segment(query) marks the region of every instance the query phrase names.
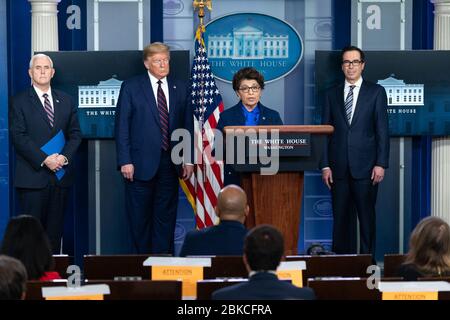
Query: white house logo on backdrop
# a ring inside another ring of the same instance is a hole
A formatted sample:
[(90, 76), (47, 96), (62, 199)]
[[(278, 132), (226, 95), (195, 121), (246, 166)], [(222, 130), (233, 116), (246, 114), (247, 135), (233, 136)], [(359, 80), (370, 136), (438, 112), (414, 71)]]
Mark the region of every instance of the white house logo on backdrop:
[(331, 198), (324, 198), (326, 199), (321, 199), (317, 201), (313, 204), (313, 212), (317, 215), (321, 217), (331, 217), (332, 215), (332, 207)]
[(184, 5), (182, 1), (180, 0), (168, 0), (170, 1), (165, 1), (163, 5), (163, 13), (166, 15), (176, 15), (182, 12), (184, 8)]
[(318, 21), (314, 26), (314, 32), (317, 37), (324, 39), (331, 39), (332, 35), (332, 32), (333, 28), (331, 22), (327, 19), (322, 20), (324, 21)]
[(387, 95), (388, 102), (388, 106), (424, 106), (424, 84), (407, 84), (402, 80), (394, 78), (396, 76), (392, 74), (391, 76), (385, 79), (376, 81), (378, 82), (376, 83), (384, 87)]
[(122, 82), (113, 77), (105, 81), (100, 81), (98, 85), (94, 86), (90, 86), (84, 85), (78, 86), (78, 108), (115, 108), (116, 106), (119, 93)]
[(275, 35), (263, 34), (263, 30), (246, 25), (245, 27), (234, 29), (232, 34), (229, 34), (224, 36), (216, 35), (210, 35), (208, 39), (208, 46), (207, 44), (209, 58), (253, 59), (259, 59), (272, 58), (277, 59), (284, 58), (288, 58), (289, 36), (286, 34)]
[(114, 75), (113, 77), (105, 81), (101, 81), (96, 85), (82, 85), (78, 86), (78, 115), (80, 122), (81, 131), (86, 135), (91, 136), (107, 136), (113, 132), (116, 107), (121, 85), (123, 81), (116, 79)]
[(239, 13), (225, 16), (214, 20), (206, 25), (205, 39), (208, 57), (213, 73), (216, 77), (227, 82), (231, 82), (235, 72), (244, 67), (256, 67), (264, 76), (266, 82), (274, 81), (290, 73), (300, 62), (303, 54), (303, 45), (301, 37), (295, 29), (287, 23), (274, 17), (266, 15), (253, 13)]

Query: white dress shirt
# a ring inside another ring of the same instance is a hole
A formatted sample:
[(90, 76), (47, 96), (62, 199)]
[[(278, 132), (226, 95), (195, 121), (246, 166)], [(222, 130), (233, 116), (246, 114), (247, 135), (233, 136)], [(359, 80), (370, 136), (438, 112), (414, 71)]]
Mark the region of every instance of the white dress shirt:
[(359, 93), (363, 80), (361, 76), (356, 82), (357, 83), (352, 84), (346, 81), (345, 79), (344, 94), (344, 104), (350, 90), (350, 86), (355, 86), (353, 89), (353, 97), (352, 110), (350, 119), (349, 123), (351, 123), (353, 118)]
[(33, 84), (33, 87), (39, 98), (43, 107), (44, 107), (44, 104), (45, 98), (42, 96), (46, 93), (48, 96), (49, 101), (53, 111), (54, 113), (54, 109), (52, 95), (51, 88), (50, 86), (47, 92), (45, 92), (41, 90), (35, 86)]
[(168, 112), (170, 111), (169, 106), (169, 90), (168, 86), (167, 77), (162, 78), (162, 79), (158, 79), (155, 77), (149, 72), (148, 73), (152, 87), (152, 88), (154, 95), (156, 103), (158, 99), (158, 93), (157, 95), (158, 90), (158, 83), (156, 83), (160, 80), (162, 82), (161, 85), (163, 91), (165, 96), (168, 110)]

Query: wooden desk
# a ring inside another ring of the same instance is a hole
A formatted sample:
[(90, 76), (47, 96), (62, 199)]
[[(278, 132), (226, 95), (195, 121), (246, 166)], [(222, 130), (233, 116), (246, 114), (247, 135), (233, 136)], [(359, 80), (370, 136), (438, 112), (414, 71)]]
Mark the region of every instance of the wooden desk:
[(210, 280), (205, 280), (197, 281), (197, 300), (211, 300), (211, 296), (213, 292), (219, 289), (240, 283), (247, 281), (248, 280), (240, 279), (241, 280), (233, 279), (226, 280), (222, 279), (208, 279)]
[[(314, 290), (316, 295), (316, 300), (381, 300), (382, 294), (377, 288), (369, 289), (367, 285), (367, 278), (330, 278), (314, 279), (310, 278), (307, 282), (308, 286)], [(382, 281), (401, 281), (403, 278), (388, 278), (390, 279), (383, 278)]]
[[(110, 289), (110, 294), (104, 296), (104, 300), (181, 300), (182, 294), (182, 283), (179, 281), (154, 281), (150, 280), (134, 281), (94, 280), (96, 281), (87, 281), (82, 285), (97, 284), (107, 284)], [(67, 286), (66, 282), (29, 281), (27, 284), (27, 289), (26, 300), (44, 300), (42, 296), (42, 287)]]
[(126, 281), (118, 281), (110, 280), (104, 281), (96, 280), (94, 281), (88, 281), (84, 284), (107, 284), (110, 288), (110, 294), (104, 296), (105, 300), (181, 300), (182, 296), (182, 282), (174, 280), (166, 280), (162, 281), (156, 280)]
[(73, 263), (73, 258), (72, 256), (64, 255), (53, 255), (55, 266), (54, 271), (58, 272), (61, 277), (65, 279), (68, 275), (67, 274), (67, 267)]
[(52, 281), (41, 281), (33, 280), (31, 281), (27, 281), (27, 290), (25, 300), (45, 300), (42, 296), (42, 290), (41, 292), (42, 287), (66, 286), (67, 286), (67, 282), (66, 280), (56, 281), (58, 282)]
[(204, 268), (204, 279), (210, 279), (230, 277), (235, 277), (248, 278), (248, 273), (244, 264), (242, 256), (216, 256), (212, 257), (211, 264), (211, 268)]
[(303, 285), (306, 286), (308, 278), (323, 277), (367, 277), (368, 275), (366, 272), (368, 266), (372, 265), (372, 259), (371, 255), (324, 255), (322, 256), (287, 256), (285, 261), (296, 261), (303, 260), (306, 264), (306, 269), (303, 274)]
[(385, 254), (384, 257), (384, 274), (383, 272), (384, 277), (394, 277), (398, 275), (397, 272), (401, 264), (405, 261), (406, 255), (402, 254)]
[[(151, 267), (144, 267), (143, 263), (150, 255), (106, 255), (102, 256), (86, 255), (84, 258), (84, 278), (91, 280), (114, 280), (115, 277), (141, 277), (142, 280), (151, 278)], [(248, 274), (241, 256), (217, 256), (211, 258), (211, 268), (204, 268), (204, 279), (210, 279), (228, 277), (247, 277)]]
[[(114, 280), (115, 277), (141, 277), (142, 280), (150, 280), (151, 268), (141, 265), (150, 255), (116, 255), (96, 256), (88, 255), (84, 257), (84, 275), (85, 279), (94, 280)], [(306, 264), (306, 269), (303, 276), (305, 286), (308, 278), (336, 276), (345, 277), (367, 277), (366, 268), (372, 264), (371, 255), (331, 255), (329, 256), (290, 256), (286, 257), (286, 261), (294, 261), (303, 260)], [(204, 268), (204, 279), (225, 278), (247, 278), (248, 274), (241, 256), (217, 256), (211, 258), (211, 268)]]
[(150, 269), (149, 267), (144, 267), (143, 262), (151, 255), (98, 255), (100, 256), (92, 255), (84, 255), (84, 278), (91, 280), (114, 280), (115, 277), (139, 277), (143, 280), (145, 279), (150, 280), (151, 276)]
[[(425, 277), (419, 278), (416, 280), (421, 281), (445, 281), (450, 282), (450, 276), (446, 277)], [(450, 292), (439, 292), (438, 295), (438, 300), (450, 300)]]

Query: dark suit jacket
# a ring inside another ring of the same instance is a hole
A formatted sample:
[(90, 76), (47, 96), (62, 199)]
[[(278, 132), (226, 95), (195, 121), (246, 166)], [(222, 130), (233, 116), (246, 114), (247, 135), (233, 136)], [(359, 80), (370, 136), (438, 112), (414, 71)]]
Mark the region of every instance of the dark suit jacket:
[[(245, 125), (245, 117), (242, 110), (242, 105), (243, 104), (239, 103), (234, 106), (224, 111), (220, 114), (220, 118), (218, 123), (215, 129), (222, 130), (226, 126), (241, 126)], [(258, 125), (282, 125), (283, 123), (280, 116), (278, 112), (267, 107), (259, 103), (260, 111), (259, 121)]]
[(281, 300), (294, 299), (311, 300), (315, 299), (314, 291), (310, 288), (299, 288), (286, 281), (279, 280), (276, 275), (264, 272), (260, 272), (255, 274), (246, 282), (220, 289), (213, 292), (212, 297), (213, 300)]
[(33, 87), (30, 88), (16, 95), (11, 101), (9, 113), (10, 133), (16, 153), (16, 162), (14, 183), (16, 187), (23, 188), (43, 188), (49, 184), (50, 179), (53, 179), (54, 173), (49, 170), (45, 165), (41, 166), (47, 155), (39, 149), (61, 130), (63, 131), (65, 137), (66, 143), (60, 154), (66, 156), (70, 164), (64, 167), (66, 172), (63, 178), (59, 181), (56, 179), (58, 185), (66, 187), (72, 184), (73, 180), (73, 171), (72, 173), (73, 158), (78, 147), (81, 142), (81, 133), (77, 113), (77, 109), (74, 105), (70, 96), (61, 91), (52, 88), (52, 93), (54, 112), (54, 125), (52, 129), (46, 113), (40, 100)]
[(440, 274), (425, 273), (419, 270), (417, 266), (413, 264), (401, 264), (397, 271), (397, 276), (403, 277), (403, 280), (408, 281), (417, 281), (419, 277), (420, 278), (425, 277), (448, 277), (450, 276), (450, 272), (444, 272), (443, 274), (439, 275)]
[(328, 139), (327, 148), (325, 148), (320, 168), (331, 167), (333, 174), (333, 178), (342, 178), (346, 176), (348, 169), (353, 178), (357, 179), (370, 178), (374, 166), (388, 167), (389, 159), (389, 141), (386, 91), (382, 86), (363, 80), (359, 93), (354, 115), (350, 126), (347, 120), (344, 105), (344, 83), (332, 88), (326, 93), (322, 123), (334, 126), (335, 131)]
[[(223, 131), (224, 127), (229, 126), (245, 126), (245, 118), (244, 114), (242, 110), (242, 105), (240, 101), (239, 103), (232, 107), (224, 111), (220, 114), (220, 118), (218, 123), (215, 129)], [(259, 103), (260, 113), (258, 125), (284, 125), (278, 112), (267, 107)], [(224, 185), (233, 184), (240, 185), (240, 178), (239, 174), (235, 172), (231, 164), (225, 164), (224, 169)], [(226, 159), (224, 152), (224, 160)], [(224, 142), (224, 148), (225, 146), (225, 140)], [(225, 135), (223, 138), (225, 139)]]
[(198, 230), (192, 230), (187, 233), (179, 256), (196, 255), (243, 255), (243, 250), (244, 239), (247, 232), (245, 226), (241, 223), (237, 221), (229, 221), (223, 220), (218, 225)]
[[(134, 178), (141, 180), (150, 180), (156, 173), (160, 163), (162, 137), (161, 132), (159, 114), (148, 73), (123, 81), (118, 100), (115, 122), (115, 132), (117, 155), (117, 163), (119, 170), (122, 165), (129, 164), (134, 164)], [(185, 128), (193, 135), (193, 113), (187, 109), (186, 98), (186, 86), (179, 81), (168, 79), (169, 95), (169, 135), (177, 128)], [(192, 163), (192, 156), (184, 162)], [(171, 148), (178, 143), (171, 142)], [(181, 169), (181, 164), (176, 168)], [(192, 144), (186, 147), (192, 148)]]
[(397, 276), (404, 277), (402, 278), (406, 281), (416, 281), (420, 277), (424, 277), (425, 275), (417, 269), (415, 265), (411, 264), (401, 264), (397, 271)]

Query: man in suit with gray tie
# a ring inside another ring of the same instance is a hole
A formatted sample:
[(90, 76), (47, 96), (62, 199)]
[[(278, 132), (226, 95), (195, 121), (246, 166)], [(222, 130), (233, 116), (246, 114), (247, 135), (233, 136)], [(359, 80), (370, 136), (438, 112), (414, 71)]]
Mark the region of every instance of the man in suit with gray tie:
[(375, 248), (376, 220), (375, 205), (378, 185), (383, 179), (389, 163), (389, 140), (386, 92), (382, 86), (363, 80), (362, 75), (365, 65), (365, 59), (364, 52), (356, 47), (350, 46), (343, 49), (341, 53), (341, 67), (345, 77), (345, 81), (327, 91), (325, 98), (322, 123), (334, 126), (334, 133), (329, 137), (320, 166), (322, 170), (322, 179), (331, 191), (333, 206), (333, 251), (340, 254), (355, 253), (356, 249), (354, 238), (356, 226), (355, 207), (358, 216), (360, 228), (360, 254), (374, 254)]
[(187, 108), (186, 84), (169, 77), (170, 50), (168, 46), (158, 41), (145, 47), (143, 51), (143, 62), (147, 72), (123, 82), (119, 95), (115, 123), (115, 132), (118, 169), (124, 178), (127, 216), (131, 234), (133, 253), (174, 254), (174, 235), (176, 220), (179, 187), (178, 178), (189, 179), (193, 172), (193, 159), (183, 152), (183, 165), (177, 165), (172, 161), (171, 152), (177, 142), (170, 139), (173, 130), (184, 129), (193, 137), (193, 112)]
[[(21, 212), (32, 215), (39, 219), (47, 233), (51, 243), (53, 253), (60, 253), (68, 188), (73, 184), (73, 158), (77, 149), (81, 142), (81, 133), (78, 120), (77, 109), (70, 96), (61, 91), (51, 88), (50, 83), (55, 73), (52, 60), (49, 56), (42, 54), (36, 54), (31, 58), (29, 66), (29, 75), (32, 82), (32, 86), (14, 97), (11, 102), (9, 113), (10, 134), (16, 153), (16, 159), (14, 183), (18, 194)], [(59, 152), (46, 153), (41, 148), (61, 131), (64, 136), (64, 144)]]

